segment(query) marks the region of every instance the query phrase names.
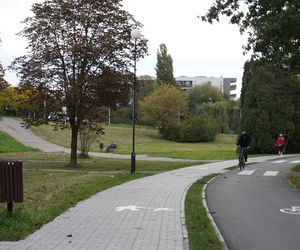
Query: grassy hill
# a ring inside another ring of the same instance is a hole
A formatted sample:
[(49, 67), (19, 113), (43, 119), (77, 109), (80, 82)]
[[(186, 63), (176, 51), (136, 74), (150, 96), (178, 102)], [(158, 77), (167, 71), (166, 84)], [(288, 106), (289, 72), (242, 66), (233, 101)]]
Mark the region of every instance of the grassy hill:
[(33, 148), (22, 145), (9, 135), (7, 133), (0, 131), (0, 153), (19, 152), (25, 152), (38, 151), (38, 150)]
[[(235, 150), (236, 135), (219, 134), (214, 142), (206, 143), (181, 143), (165, 140), (161, 138), (156, 129), (147, 127), (138, 126), (136, 129), (136, 154), (146, 154), (152, 156), (157, 156), (192, 159), (201, 159), (205, 160), (210, 159), (231, 159), (236, 157)], [(100, 140), (92, 144), (91, 151), (99, 152), (100, 151), (98, 146), (101, 141), (105, 147), (112, 142), (116, 143), (118, 146), (118, 153), (124, 154), (128, 154), (131, 152), (132, 144), (132, 130), (131, 126), (125, 125), (111, 125), (109, 126), (104, 126), (105, 130), (105, 135), (101, 136)], [(70, 130), (65, 130), (53, 131), (53, 128), (49, 125), (45, 125), (38, 127), (32, 127), (33, 132), (45, 139), (59, 145), (66, 147), (70, 147)]]

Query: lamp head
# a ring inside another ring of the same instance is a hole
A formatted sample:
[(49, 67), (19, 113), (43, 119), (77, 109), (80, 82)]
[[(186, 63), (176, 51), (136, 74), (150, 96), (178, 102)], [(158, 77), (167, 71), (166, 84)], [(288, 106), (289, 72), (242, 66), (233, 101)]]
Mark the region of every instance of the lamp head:
[(139, 30), (137, 29), (133, 29), (130, 34), (131, 36), (131, 38), (136, 39), (140, 38), (141, 36), (141, 34)]

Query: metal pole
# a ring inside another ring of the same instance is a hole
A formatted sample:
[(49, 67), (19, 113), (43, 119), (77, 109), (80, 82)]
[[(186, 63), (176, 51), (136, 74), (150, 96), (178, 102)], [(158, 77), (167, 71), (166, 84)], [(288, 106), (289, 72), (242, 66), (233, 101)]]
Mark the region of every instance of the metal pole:
[(132, 113), (132, 129), (133, 127), (132, 136), (132, 144), (131, 163), (131, 173), (134, 173), (136, 168), (136, 162), (135, 143), (135, 131), (136, 113), (136, 99), (136, 77), (136, 39), (134, 39), (134, 73), (133, 90), (133, 94)]

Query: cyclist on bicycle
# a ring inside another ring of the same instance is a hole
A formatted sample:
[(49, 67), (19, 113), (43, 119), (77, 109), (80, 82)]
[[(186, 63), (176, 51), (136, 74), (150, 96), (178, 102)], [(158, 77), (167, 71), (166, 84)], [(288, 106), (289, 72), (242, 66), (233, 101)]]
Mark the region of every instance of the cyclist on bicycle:
[(237, 142), (237, 146), (239, 146), (241, 151), (242, 150), (243, 150), (245, 159), (245, 162), (247, 162), (248, 154), (248, 149), (250, 145), (250, 138), (249, 134), (245, 131), (244, 130), (238, 138)]

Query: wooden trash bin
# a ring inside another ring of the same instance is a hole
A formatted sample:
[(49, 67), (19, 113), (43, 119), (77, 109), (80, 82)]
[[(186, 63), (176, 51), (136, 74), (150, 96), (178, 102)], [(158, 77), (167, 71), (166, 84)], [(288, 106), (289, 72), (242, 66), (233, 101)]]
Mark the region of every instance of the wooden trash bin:
[(3, 203), (7, 202), (7, 211), (10, 215), (11, 214), (13, 209), (13, 202), (14, 202), (18, 203), (23, 202), (23, 173), (22, 162), (20, 161), (0, 161), (0, 202)]

